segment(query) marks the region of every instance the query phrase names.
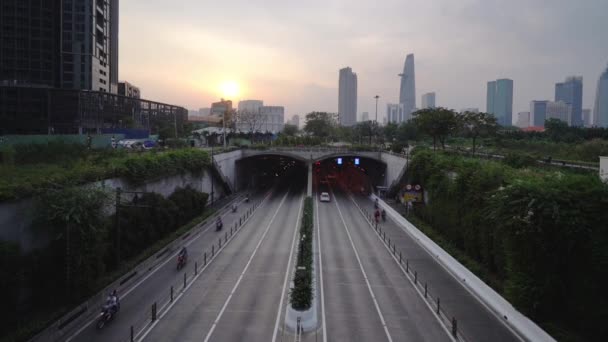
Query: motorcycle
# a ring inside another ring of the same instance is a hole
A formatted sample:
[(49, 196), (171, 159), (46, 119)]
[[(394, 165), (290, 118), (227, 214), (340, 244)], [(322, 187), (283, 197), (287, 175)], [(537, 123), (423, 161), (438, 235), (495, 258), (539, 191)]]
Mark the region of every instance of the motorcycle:
[(386, 222), (386, 211), (383, 210), (381, 213), (382, 221), (385, 222)]
[(216, 226), (216, 231), (220, 231), (223, 227), (223, 225), (222, 221), (217, 221)]
[(249, 195), (246, 195), (245, 200), (246, 203), (249, 203)]
[(237, 210), (237, 207), (234, 203), (232, 207), (232, 211), (234, 214)]
[(177, 270), (179, 270), (184, 267), (187, 261), (187, 256), (183, 254), (181, 254), (178, 256), (177, 265)]
[(102, 309), (100, 315), (99, 314), (99, 319), (96, 325), (97, 329), (101, 329), (114, 318), (115, 315), (118, 311), (119, 307), (116, 308), (116, 312), (112, 312), (111, 308), (107, 305), (105, 305)]

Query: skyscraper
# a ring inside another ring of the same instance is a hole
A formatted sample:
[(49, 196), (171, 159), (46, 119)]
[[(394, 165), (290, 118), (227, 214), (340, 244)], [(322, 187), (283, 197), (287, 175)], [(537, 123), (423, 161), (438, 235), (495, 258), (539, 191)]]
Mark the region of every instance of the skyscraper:
[(572, 107), (572, 114), (568, 121), (569, 126), (582, 126), (583, 122), (582, 117), (582, 103), (583, 81), (582, 77), (571, 76), (566, 78), (565, 82), (556, 83), (555, 88), (555, 101), (562, 101), (568, 104)]
[(404, 66), (403, 73), (399, 75), (401, 78), (400, 92), (399, 103), (403, 104), (404, 110), (405, 115), (409, 116), (413, 112), (416, 105), (415, 82), (415, 75), (414, 54), (408, 54), (405, 61)]
[(113, 93), (117, 93), (118, 87), (118, 68), (119, 66), (118, 51), (119, 43), (118, 45), (119, 29), (119, 0), (110, 0), (110, 91)]
[(608, 128), (608, 66), (605, 71), (600, 75), (597, 85), (595, 102), (593, 118), (593, 125), (595, 126)]
[(508, 126), (512, 125), (513, 86), (513, 81), (509, 79), (499, 79), (495, 81), (491, 81), (487, 83), (487, 112), (495, 115), (499, 124), (504, 126)]
[(339, 100), (338, 109), (340, 126), (351, 126), (356, 124), (357, 102), (357, 76), (350, 67), (347, 67), (339, 70)]
[(367, 112), (362, 112), (361, 115), (361, 121), (364, 122), (369, 120), (369, 113)]
[(531, 101), (530, 106), (530, 126), (537, 127), (544, 127), (545, 122), (547, 117), (547, 105), (549, 101)]
[(429, 93), (423, 94), (421, 100), (421, 109), (431, 108), (435, 108), (436, 104), (435, 103), (436, 97), (435, 92), (431, 92)]

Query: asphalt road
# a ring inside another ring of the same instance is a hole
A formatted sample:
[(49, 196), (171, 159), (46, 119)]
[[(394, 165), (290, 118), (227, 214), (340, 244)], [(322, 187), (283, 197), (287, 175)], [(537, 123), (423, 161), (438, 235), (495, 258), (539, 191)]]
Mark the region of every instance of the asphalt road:
[(328, 341), (451, 341), (450, 337), (408, 281), (364, 220), (356, 207), (345, 195), (333, 192), (331, 203), (316, 203), (319, 219), (317, 229), (320, 238), (323, 279), (322, 284), (323, 288), (325, 324), (325, 334)]
[[(183, 272), (176, 272), (174, 258), (169, 259), (122, 300), (122, 308), (116, 320), (101, 331), (97, 331), (92, 323), (75, 336), (72, 341), (128, 341), (130, 325), (149, 321), (151, 302), (159, 301), (159, 319), (137, 336), (136, 340), (157, 341), (294, 341), (294, 335), (284, 328), (284, 316), (293, 268), (297, 231), (304, 195), (300, 190), (275, 193), (269, 196), (209, 266), (194, 279), (189, 279), (183, 292)], [(315, 238), (317, 261), (317, 288), (315, 292), (319, 315), (319, 329), (304, 334), (301, 341), (453, 341), (448, 331), (414, 287), (364, 218), (358, 206), (371, 209), (373, 205), (367, 198), (359, 197), (352, 199), (346, 193), (334, 192), (330, 203), (320, 203), (315, 195)], [(381, 226), (409, 260), (411, 266), (417, 270), (421, 281), (429, 281), (429, 292), (441, 298), (443, 309), (459, 318), (459, 329), (469, 341), (518, 341), (517, 337), (465, 289), (402, 229), (390, 220)], [(210, 229), (193, 239), (189, 247), (190, 261), (187, 267), (193, 267), (192, 262), (217, 243), (218, 233)], [(237, 215), (227, 212), (224, 221), (227, 228), (245, 211), (242, 205)], [(172, 284), (175, 289), (175, 300), (169, 304), (169, 289)]]
[(260, 207), (248, 223), (203, 274), (194, 283), (149, 333), (145, 337), (145, 341), (266, 341), (280, 340), (283, 335), (282, 315), (287, 304), (285, 287), (292, 272), (293, 255), (299, 215), (303, 205), (303, 194), (299, 191), (284, 193), (278, 193), (267, 201), (264, 207)]
[(130, 337), (130, 326), (134, 325), (136, 329), (142, 326), (150, 319), (151, 304), (157, 300), (159, 307), (169, 301), (170, 293), (170, 287), (174, 286), (176, 292), (183, 287), (183, 275), (185, 271), (192, 277), (194, 266), (194, 260), (202, 260), (204, 251), (210, 254), (212, 244), (217, 248), (218, 238), (224, 235), (246, 212), (252, 206), (254, 201), (263, 200), (261, 196), (251, 197), (249, 204), (240, 199), (236, 214), (229, 209), (225, 209), (222, 213), (224, 228), (221, 232), (215, 232), (215, 221), (210, 221), (199, 235), (185, 241), (184, 245), (188, 247), (189, 261), (181, 271), (176, 270), (176, 250), (167, 256), (166, 260), (148, 275), (137, 282), (128, 290), (119, 294), (121, 298), (121, 309), (116, 318), (100, 331), (95, 328), (96, 316), (71, 335), (66, 337), (66, 341), (84, 341), (88, 342), (103, 341), (127, 341)]
[[(522, 341), (519, 337), (503, 323), (499, 317), (495, 315), (458, 281), (401, 227), (388, 218), (387, 222), (380, 222), (381, 229), (396, 247), (396, 250), (401, 251), (404, 259), (407, 258), (411, 269), (417, 271), (419, 282), (428, 284), (428, 291), (435, 298), (439, 297), (441, 301), (441, 307), (449, 316), (457, 318), (459, 330), (468, 341)], [(369, 212), (374, 212), (373, 203), (368, 197), (355, 195), (352, 199), (358, 203), (359, 207)], [(360, 219), (361, 214), (356, 206), (350, 206), (349, 214)], [(374, 234), (371, 228), (367, 228), (370, 233)], [(381, 248), (383, 252), (387, 252), (385, 248)]]

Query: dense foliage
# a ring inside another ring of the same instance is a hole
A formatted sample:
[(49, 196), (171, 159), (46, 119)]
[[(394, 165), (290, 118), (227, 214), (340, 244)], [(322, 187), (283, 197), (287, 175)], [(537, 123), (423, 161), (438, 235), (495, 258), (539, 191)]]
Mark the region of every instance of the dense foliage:
[(313, 264), (313, 202), (311, 196), (305, 199), (303, 215), (301, 222), (299, 243), (298, 248), (298, 254), (296, 262), (296, 269), (294, 279), (294, 287), (290, 293), (290, 300), (293, 308), (300, 311), (307, 310), (311, 306), (313, 298), (312, 278)]
[[(20, 254), (17, 245), (0, 241), (0, 287), (7, 299), (8, 304), (0, 318), (0, 335), (7, 336), (7, 340), (21, 340), (48, 324), (71, 307), (90, 296), (127, 271), (130, 260), (141, 261), (141, 254), (150, 255), (150, 248), (160, 248), (159, 241), (172, 237), (177, 230), (205, 212), (208, 195), (189, 187), (176, 189), (168, 199), (150, 192), (120, 203), (119, 213), (121, 230), (117, 231), (116, 216), (107, 217), (107, 210), (115, 205), (113, 195), (94, 188), (69, 187), (62, 190), (51, 191), (36, 199), (36, 208), (35, 226), (39, 233), (51, 237), (51, 243), (26, 255)], [(117, 244), (120, 236), (120, 265), (117, 261)]]
[(17, 145), (13, 147), (6, 147), (2, 149), (2, 164), (0, 164), (0, 201), (27, 197), (72, 185), (78, 185), (114, 177), (122, 177), (135, 184), (156, 178), (186, 172), (199, 172), (210, 163), (209, 155), (204, 151), (196, 149), (189, 149), (171, 150), (163, 152), (130, 153), (112, 150), (90, 151), (80, 145), (61, 143), (52, 143), (48, 145)]
[(491, 284), (521, 311), (545, 327), (558, 339), (587, 340), (608, 340), (608, 330), (604, 323), (608, 313), (608, 307), (598, 304), (607, 302), (608, 295), (604, 290), (608, 283), (608, 185), (601, 182), (596, 175), (584, 175), (525, 168), (516, 169), (499, 162), (478, 160), (430, 153), (422, 150), (413, 157), (409, 175), (410, 181), (422, 184), (428, 195), (428, 204), (416, 208), (416, 214), (431, 225), (452, 244), (483, 265), (499, 282)]

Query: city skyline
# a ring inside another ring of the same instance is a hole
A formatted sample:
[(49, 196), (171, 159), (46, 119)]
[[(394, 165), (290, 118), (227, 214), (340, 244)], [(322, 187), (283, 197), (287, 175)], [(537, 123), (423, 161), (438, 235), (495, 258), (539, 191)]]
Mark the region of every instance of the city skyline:
[[(487, 79), (509, 78), (515, 81), (513, 113), (527, 110), (532, 99), (554, 99), (554, 85), (569, 75), (581, 75), (584, 81), (583, 108), (593, 108), (597, 79), (608, 61), (608, 48), (599, 32), (608, 32), (608, 25), (603, 14), (608, 12), (608, 4), (605, 0), (587, 1), (583, 3), (542, 1), (531, 3), (522, 0), (500, 4), (469, 0), (464, 2), (435, 1), (383, 2), (387, 14), (369, 17), (376, 5), (372, 3), (335, 1), (329, 6), (319, 1), (300, 5), (277, 2), (265, 9), (246, 1), (233, 1), (212, 6), (200, 2), (185, 0), (179, 7), (169, 3), (132, 0), (120, 2), (120, 78), (140, 86), (149, 97), (195, 109), (206, 106), (224, 96), (218, 89), (221, 82), (234, 78), (241, 86), (241, 95), (232, 99), (259, 98), (285, 105), (286, 117), (318, 110), (337, 112), (335, 71), (347, 64), (357, 71), (359, 79), (358, 111), (374, 112), (376, 94), (380, 95), (379, 108), (385, 108), (386, 103), (398, 103), (399, 89), (397, 74), (402, 72), (404, 53), (416, 54), (417, 93), (440, 92), (442, 106), (455, 109), (472, 107), (485, 108), (485, 90)], [(314, 29), (308, 27), (309, 17), (324, 7), (323, 15)], [(229, 12), (234, 25), (226, 25), (216, 15), (219, 10)], [(403, 22), (402, 12), (423, 11), (425, 15)]]

